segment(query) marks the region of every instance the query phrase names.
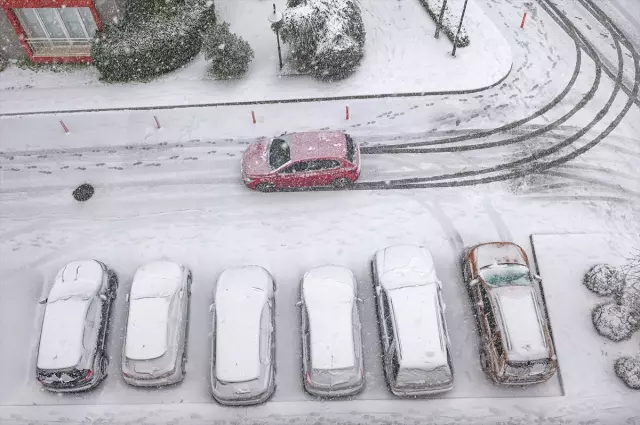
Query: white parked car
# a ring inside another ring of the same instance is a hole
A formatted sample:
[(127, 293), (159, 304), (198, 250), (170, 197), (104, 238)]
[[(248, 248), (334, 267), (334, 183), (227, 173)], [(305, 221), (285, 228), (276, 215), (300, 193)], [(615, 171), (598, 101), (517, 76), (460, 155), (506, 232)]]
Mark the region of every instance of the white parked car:
[(313, 395), (330, 397), (354, 395), (362, 389), (365, 383), (362, 351), (361, 328), (357, 304), (357, 282), (351, 270), (338, 266), (325, 266), (312, 269), (304, 275), (301, 291), (301, 310), (304, 388)]
[(128, 299), (129, 309), (122, 355), (122, 369), (125, 382), (135, 386), (159, 386), (177, 383), (183, 379), (186, 362), (186, 346), (188, 329), (189, 303), (192, 279), (191, 272), (184, 266), (168, 261), (158, 261), (140, 267), (135, 274)]
[(372, 263), (372, 270), (378, 307), (378, 319), (383, 348), (383, 367), (392, 393), (399, 396), (417, 396), (437, 394), (452, 389), (454, 377), (450, 353), (450, 345), (444, 312), (445, 306), (441, 294), (441, 284), (436, 274), (431, 253), (424, 247), (405, 245), (399, 245), (386, 248), (377, 252)]
[(40, 303), (46, 305), (37, 358), (36, 376), (39, 382), (48, 390), (59, 392), (83, 391), (97, 386), (107, 375), (108, 357), (105, 351), (110, 315), (118, 284), (116, 275), (101, 262), (94, 260), (70, 262), (58, 272), (48, 298)]
[(211, 365), (211, 383), (213, 396), (219, 403), (227, 405), (245, 405), (256, 404), (266, 401), (275, 390), (275, 284), (270, 274), (263, 268), (256, 265), (225, 269), (218, 278), (213, 311), (213, 329)]

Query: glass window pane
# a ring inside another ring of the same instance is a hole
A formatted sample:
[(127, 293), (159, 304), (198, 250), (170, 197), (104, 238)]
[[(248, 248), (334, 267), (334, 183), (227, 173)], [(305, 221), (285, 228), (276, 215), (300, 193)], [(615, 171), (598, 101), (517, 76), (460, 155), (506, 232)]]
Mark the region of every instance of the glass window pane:
[(37, 11), (45, 27), (51, 38), (55, 38), (66, 39), (67, 37), (64, 31), (64, 29), (56, 11), (56, 9), (52, 8), (39, 8)]
[(59, 10), (60, 14), (69, 34), (70, 38), (79, 39), (86, 39), (87, 37), (83, 29), (81, 19), (76, 8), (61, 8)]
[(28, 38), (46, 38), (46, 35), (35, 14), (34, 9), (30, 8), (23, 8), (19, 9), (14, 9), (14, 11), (18, 17), (22, 26), (26, 33)]
[(97, 30), (97, 25), (96, 27), (95, 21), (90, 9), (87, 7), (78, 8), (79, 11), (87, 32), (90, 38), (92, 38)]

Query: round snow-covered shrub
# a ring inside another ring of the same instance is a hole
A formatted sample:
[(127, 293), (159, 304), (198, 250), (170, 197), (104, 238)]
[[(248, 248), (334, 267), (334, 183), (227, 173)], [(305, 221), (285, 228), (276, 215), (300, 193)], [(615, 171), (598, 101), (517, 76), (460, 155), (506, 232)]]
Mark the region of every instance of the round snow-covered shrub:
[(211, 60), (212, 65), (210, 71), (218, 79), (237, 78), (241, 76), (248, 70), (250, 63), (254, 56), (254, 52), (248, 42), (237, 35), (229, 31), (229, 23), (225, 22), (221, 24), (209, 27), (203, 37), (203, 49), (205, 53), (205, 59)]
[(322, 80), (335, 80), (344, 78), (351, 74), (359, 64), (364, 55), (365, 31), (360, 8), (357, 0), (307, 0), (303, 1), (289, 0), (289, 7), (285, 10), (279, 30), (284, 42), (289, 44), (290, 48), (291, 59), (300, 72), (309, 73)]
[(616, 375), (624, 381), (626, 385), (635, 390), (640, 390), (640, 358), (623, 357), (616, 360), (614, 368)]
[(623, 277), (617, 268), (607, 264), (597, 264), (590, 269), (584, 276), (583, 283), (589, 290), (601, 296), (609, 296), (619, 292), (625, 283)]
[(603, 336), (615, 342), (629, 339), (633, 333), (637, 328), (638, 322), (632, 318), (629, 308), (624, 305), (620, 305), (613, 302), (599, 305), (592, 310), (592, 321), (598, 333)]
[(130, 21), (125, 20), (121, 23), (109, 26), (93, 40), (91, 52), (94, 63), (104, 80), (115, 81), (146, 80), (181, 67), (199, 53), (202, 45), (201, 32), (207, 24), (214, 22), (215, 17), (209, 3), (200, 3), (184, 4), (168, 13), (161, 13)]

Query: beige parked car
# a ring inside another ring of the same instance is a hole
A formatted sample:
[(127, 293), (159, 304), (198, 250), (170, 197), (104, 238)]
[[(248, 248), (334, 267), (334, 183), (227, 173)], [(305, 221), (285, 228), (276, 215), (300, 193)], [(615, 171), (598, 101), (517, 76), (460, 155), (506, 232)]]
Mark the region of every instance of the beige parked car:
[(463, 259), (463, 272), (476, 318), (480, 337), (480, 354), (482, 367), (494, 382), (504, 384), (531, 384), (543, 382), (549, 379), (555, 374), (557, 366), (556, 357), (549, 329), (549, 321), (534, 285), (541, 280), (531, 272), (527, 256), (523, 249), (517, 245), (509, 242), (493, 242), (476, 245), (466, 252)]

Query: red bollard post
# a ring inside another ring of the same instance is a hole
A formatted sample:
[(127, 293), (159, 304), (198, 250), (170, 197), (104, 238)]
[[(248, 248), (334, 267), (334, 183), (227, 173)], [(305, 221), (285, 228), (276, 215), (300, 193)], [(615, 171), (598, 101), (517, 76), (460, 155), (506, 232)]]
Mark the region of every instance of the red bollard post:
[(523, 16), (523, 17), (520, 28), (523, 29), (525, 24), (525, 21), (527, 16), (527, 12), (525, 12)]
[(252, 123), (255, 124), (256, 124), (256, 118), (255, 113), (252, 109), (251, 113), (252, 117)]
[(159, 130), (161, 127), (161, 126), (157, 117), (157, 116), (154, 115), (154, 119), (157, 127)]
[(346, 120), (349, 120), (350, 118), (349, 107), (347, 104), (346, 109)]
[(65, 133), (69, 133), (69, 129), (68, 128), (62, 120), (59, 120), (60, 123)]

